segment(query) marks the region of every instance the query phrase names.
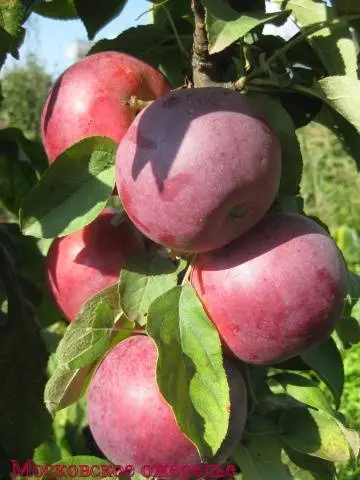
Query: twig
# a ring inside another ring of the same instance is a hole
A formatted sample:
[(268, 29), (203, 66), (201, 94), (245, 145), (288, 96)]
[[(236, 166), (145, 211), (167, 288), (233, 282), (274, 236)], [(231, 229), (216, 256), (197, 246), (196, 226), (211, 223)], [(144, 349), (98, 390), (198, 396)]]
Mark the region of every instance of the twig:
[(153, 100), (147, 101), (141, 99), (135, 96), (131, 96), (130, 98), (125, 100), (124, 103), (130, 107), (135, 113), (138, 113), (152, 103), (153, 103)]
[(200, 0), (192, 0), (191, 5), (195, 21), (195, 27), (193, 41), (193, 53), (192, 57), (193, 81), (195, 87), (218, 86), (215, 59), (209, 54), (208, 47), (208, 40), (205, 25), (205, 10)]
[[(273, 53), (267, 60), (263, 60), (260, 66), (255, 69), (250, 75), (246, 75), (239, 78), (233, 83), (234, 88), (239, 91), (243, 90), (246, 86), (250, 90), (258, 90), (257, 85), (261, 85), (278, 88), (279, 86), (274, 80), (264, 77), (265, 74), (271, 73), (271, 65), (285, 55), (290, 50), (302, 42), (315, 33), (323, 29), (360, 18), (360, 14), (355, 14), (351, 15), (347, 15), (314, 24), (304, 29), (298, 36), (290, 40), (282, 47)], [(297, 85), (293, 87), (299, 92), (314, 96), (314, 93), (304, 87)]]
[(269, 57), (266, 63), (268, 67), (282, 56), (288, 51), (306, 39), (306, 38), (323, 29), (353, 20), (360, 19), (360, 14), (355, 14), (353, 15), (346, 15), (329, 20), (321, 22), (316, 23), (306, 28), (304, 28), (303, 32), (293, 39), (288, 41), (283, 47), (276, 51), (273, 55)]
[(179, 47), (179, 49), (183, 55), (187, 58), (189, 57), (189, 54), (182, 42), (179, 34), (175, 24), (171, 15), (165, 5), (163, 9), (173, 30), (174, 34), (175, 37)]
[(320, 92), (315, 91), (315, 89), (311, 88), (298, 84), (292, 83), (285, 87), (280, 86), (278, 82), (270, 79), (262, 78), (257, 79), (253, 79), (247, 86), (248, 90), (260, 91), (264, 91), (264, 86), (267, 90), (271, 88), (276, 91), (287, 92), (299, 93), (319, 99), (324, 100)]
[(193, 41), (192, 67), (193, 71), (193, 83), (195, 87), (206, 87), (213, 86), (226, 88), (234, 90), (241, 90), (244, 86), (246, 80), (244, 78), (234, 81), (222, 82), (223, 61), (227, 62), (228, 53), (228, 49), (216, 54), (211, 55), (209, 52), (209, 46), (205, 24), (205, 10), (201, 0), (192, 0), (191, 5), (195, 22), (195, 27)]
[(155, 5), (149, 9), (148, 9), (139, 15), (135, 20), (136, 21), (140, 20), (140, 18), (141, 18), (148, 13), (152, 12), (161, 7), (169, 2), (169, 0), (165, 0)]

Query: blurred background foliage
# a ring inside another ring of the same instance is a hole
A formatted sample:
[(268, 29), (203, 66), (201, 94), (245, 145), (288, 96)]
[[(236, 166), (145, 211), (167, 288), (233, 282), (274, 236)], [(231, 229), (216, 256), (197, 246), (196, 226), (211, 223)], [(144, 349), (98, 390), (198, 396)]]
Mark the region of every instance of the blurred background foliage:
[(23, 65), (19, 65), (15, 64), (12, 68), (5, 70), (1, 78), (3, 100), (0, 109), (0, 120), (2, 128), (11, 127), (20, 128), (28, 139), (35, 139), (39, 138), (39, 124), (41, 112), (45, 98), (49, 90), (53, 80), (51, 76), (46, 72), (34, 53), (28, 53), (26, 61)]
[[(315, 120), (297, 131), (304, 160), (304, 169), (301, 187), (301, 193), (304, 199), (304, 209), (307, 214), (317, 216), (328, 225), (333, 236), (342, 250), (349, 266), (354, 271), (360, 274), (360, 177), (354, 161), (346, 152), (338, 138), (329, 130)], [(344, 359), (345, 379), (345, 384), (340, 411), (347, 417), (348, 426), (358, 431), (360, 430), (360, 343), (347, 350), (343, 348), (342, 353)], [(345, 465), (340, 467), (339, 474), (340, 480), (360, 480), (360, 467), (355, 470)]]
[(315, 121), (297, 131), (304, 160), (304, 171), (301, 192), (305, 202), (306, 213), (310, 215), (317, 215), (334, 231), (345, 224), (350, 228), (360, 232), (360, 177), (357, 173), (355, 162), (348, 156), (337, 137), (325, 127)]

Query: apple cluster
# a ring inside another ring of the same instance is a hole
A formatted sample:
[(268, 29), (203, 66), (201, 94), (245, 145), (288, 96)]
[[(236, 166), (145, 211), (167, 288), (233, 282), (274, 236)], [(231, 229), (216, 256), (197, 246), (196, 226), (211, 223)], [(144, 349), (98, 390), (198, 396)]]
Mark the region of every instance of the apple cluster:
[[(211, 320), (217, 329), (224, 347), (224, 366), (230, 389), (230, 419), (227, 435), (213, 460), (219, 463), (226, 461), (235, 445), (241, 438), (247, 415), (247, 391), (239, 367), (239, 361), (255, 365), (272, 365), (298, 355), (328, 339), (340, 318), (347, 289), (347, 274), (344, 260), (335, 243), (324, 229), (311, 219), (299, 214), (274, 213), (271, 207), (278, 194), (282, 163), (280, 142), (264, 116), (248, 95), (219, 87), (189, 88), (172, 91), (162, 74), (139, 60), (121, 53), (105, 52), (87, 56), (65, 71), (52, 88), (43, 110), (41, 128), (42, 138), (50, 163), (74, 143), (89, 136), (108, 136), (119, 144), (116, 157), (116, 188), (126, 214), (107, 208), (91, 223), (81, 230), (53, 242), (47, 257), (46, 279), (55, 302), (69, 321), (74, 321), (83, 304), (97, 292), (118, 282), (121, 269), (127, 257), (144, 251), (149, 240), (178, 254), (193, 254), (193, 262), (189, 279)], [(97, 443), (108, 459), (117, 464), (130, 464), (140, 471), (144, 464), (195, 464), (201, 461), (196, 447), (179, 429), (173, 412), (160, 393), (156, 379), (157, 350), (154, 341), (143, 333), (128, 338), (111, 349), (96, 369), (88, 389), (88, 409), (89, 425)], [(129, 101), (133, 96), (149, 103), (137, 116)]]

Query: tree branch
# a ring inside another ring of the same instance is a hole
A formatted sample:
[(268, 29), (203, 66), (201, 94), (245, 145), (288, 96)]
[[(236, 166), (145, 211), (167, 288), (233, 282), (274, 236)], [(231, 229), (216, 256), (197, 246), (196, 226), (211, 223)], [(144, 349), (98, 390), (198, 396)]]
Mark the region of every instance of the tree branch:
[(192, 65), (193, 73), (193, 82), (196, 87), (219, 86), (219, 80), (216, 65), (216, 57), (209, 54), (208, 47), (208, 41), (205, 26), (205, 10), (202, 4), (201, 0), (192, 0), (191, 4), (195, 22), (195, 27), (193, 45)]

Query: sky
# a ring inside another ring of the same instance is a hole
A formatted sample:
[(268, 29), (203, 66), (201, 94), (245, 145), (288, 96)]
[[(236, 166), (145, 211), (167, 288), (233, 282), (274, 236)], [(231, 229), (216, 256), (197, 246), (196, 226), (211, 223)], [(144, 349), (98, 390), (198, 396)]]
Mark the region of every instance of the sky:
[[(29, 21), (29, 25), (25, 24), (26, 31), (26, 35), (24, 43), (20, 50), (20, 61), (23, 61), (27, 53), (34, 52), (46, 70), (54, 76), (58, 75), (74, 62), (76, 42), (80, 40), (87, 40), (87, 33), (81, 21), (77, 20), (58, 21), (42, 17), (36, 14), (32, 14)], [(136, 20), (138, 16), (147, 11), (151, 5), (150, 1), (142, 0), (129, 1), (119, 16), (107, 25), (96, 35), (95, 40), (99, 40), (103, 38), (112, 38), (116, 36), (126, 29), (139, 24), (143, 24), (148, 22), (149, 14), (144, 15), (138, 20)], [(11, 67), (16, 61), (9, 56), (5, 64), (5, 68)]]
[[(39, 16), (33, 13), (30, 17), (29, 24), (24, 25), (27, 31), (24, 43), (20, 50), (20, 62), (23, 62), (27, 54), (32, 52), (36, 54), (41, 63), (48, 72), (55, 78), (74, 62), (76, 50), (76, 41), (87, 40), (87, 34), (85, 28), (80, 20), (58, 21)], [(99, 40), (103, 38), (114, 38), (126, 29), (136, 25), (148, 23), (150, 13), (145, 14), (140, 19), (136, 19), (149, 9), (152, 4), (146, 0), (133, 0), (128, 2), (119, 16), (107, 25), (96, 35), (95, 40)], [(283, 36), (287, 39), (296, 33), (293, 22), (289, 21), (280, 31)], [(4, 69), (11, 68), (17, 61), (8, 56)], [(273, 33), (274, 26), (265, 26), (265, 33)], [(273, 11), (274, 7), (268, 4), (267, 11)]]

